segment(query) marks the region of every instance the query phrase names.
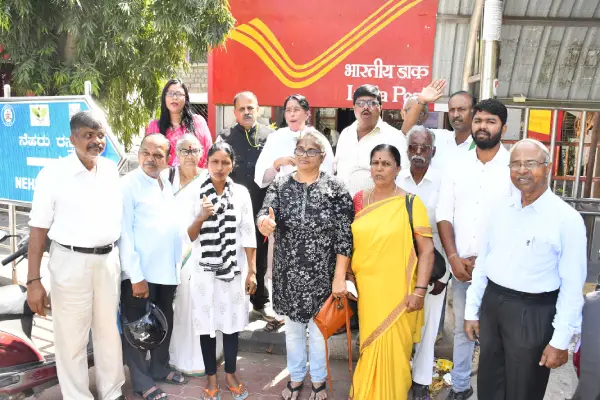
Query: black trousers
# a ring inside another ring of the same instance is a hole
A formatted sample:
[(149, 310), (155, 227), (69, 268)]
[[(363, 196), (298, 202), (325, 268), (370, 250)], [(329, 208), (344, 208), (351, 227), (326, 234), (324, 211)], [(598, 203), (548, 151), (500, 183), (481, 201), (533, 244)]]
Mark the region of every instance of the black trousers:
[(269, 292), (265, 281), (265, 277), (268, 267), (268, 239), (265, 243), (264, 237), (256, 230), (257, 245), (256, 254), (256, 274), (257, 286), (255, 294), (250, 296), (250, 300), (254, 309), (259, 310), (263, 309), (265, 305), (269, 302)]
[[(239, 333), (237, 332), (232, 334), (227, 334), (223, 333), (223, 345), (225, 365), (225, 372), (233, 375), (236, 371), (236, 364), (239, 340)], [(211, 338), (210, 335), (200, 335), (200, 342), (206, 374), (210, 376), (215, 375), (217, 371), (216, 346), (216, 338)]]
[(147, 302), (151, 300), (164, 314), (168, 323), (168, 330), (166, 338), (161, 345), (150, 351), (151, 357), (150, 362), (146, 362), (146, 352), (133, 348), (124, 338), (122, 341), (124, 358), (130, 372), (134, 392), (144, 392), (155, 385), (155, 380), (163, 380), (171, 371), (169, 364), (169, 347), (173, 326), (173, 302), (177, 285), (164, 285), (149, 283), (149, 299), (133, 298), (131, 280), (124, 280), (121, 284), (121, 297), (122, 313), (127, 320), (132, 321), (140, 318), (145, 314)]
[(478, 397), (483, 400), (543, 400), (549, 378), (550, 369), (539, 364), (543, 351), (550, 341), (554, 331), (552, 324), (556, 311), (558, 291), (539, 294), (528, 294), (505, 288), (489, 281), (483, 297), (480, 312), (480, 360), (478, 376)]

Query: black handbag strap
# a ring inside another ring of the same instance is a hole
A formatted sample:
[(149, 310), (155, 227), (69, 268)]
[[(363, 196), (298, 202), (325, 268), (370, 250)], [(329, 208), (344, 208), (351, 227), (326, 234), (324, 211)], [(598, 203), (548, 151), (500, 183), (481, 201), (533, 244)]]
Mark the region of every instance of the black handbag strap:
[(178, 168), (174, 166), (171, 166), (169, 169), (169, 175), (168, 179), (171, 184), (173, 184), (175, 175), (175, 168)]
[(406, 207), (408, 215), (410, 228), (411, 229), (411, 233), (413, 244), (415, 251), (418, 256), (418, 251), (414, 234), (413, 217), (413, 203), (415, 195), (407, 193), (405, 197)]

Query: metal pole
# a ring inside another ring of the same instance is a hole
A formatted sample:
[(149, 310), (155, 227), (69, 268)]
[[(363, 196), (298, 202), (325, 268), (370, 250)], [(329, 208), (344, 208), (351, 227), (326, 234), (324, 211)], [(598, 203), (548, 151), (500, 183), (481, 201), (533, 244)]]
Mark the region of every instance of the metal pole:
[(84, 84), (84, 95), (91, 96), (92, 96), (92, 85), (91, 81), (85, 81)]
[[(10, 235), (16, 235), (16, 208), (13, 204), (9, 204), (8, 207), (9, 227), (9, 231)], [(12, 283), (17, 284), (18, 282), (16, 268), (16, 264), (14, 260), (12, 263)], [(11, 253), (14, 253), (16, 250), (16, 246), (17, 242), (15, 237), (10, 237), (10, 243)]]
[(528, 128), (530, 116), (530, 109), (526, 107), (525, 111), (524, 124), (523, 139), (527, 138), (528, 136)]
[(480, 100), (494, 97), (494, 82), (497, 72), (497, 57), (499, 46), (499, 42), (501, 38), (502, 15), (503, 9), (501, 0), (486, 0), (484, 9), (483, 38), (484, 42), (483, 59), (480, 87)]
[(575, 175), (575, 179), (572, 194), (572, 198), (578, 198), (579, 196), (581, 169), (583, 158), (586, 130), (585, 132), (586, 127), (587, 111), (583, 111), (580, 119), (581, 123), (579, 141), (578, 146), (578, 150), (576, 162)]
[(554, 158), (556, 138), (557, 134), (558, 112), (556, 109), (554, 112), (553, 110), (552, 125), (551, 137), (550, 152), (550, 160), (552, 163), (552, 169), (548, 177), (548, 182), (549, 184), (553, 181), (552, 180), (553, 171), (556, 166), (554, 164)]
[(462, 90), (469, 91), (469, 78), (472, 74), (477, 40), (477, 35), (481, 22), (481, 18), (483, 10), (484, 0), (476, 0), (476, 1), (470, 21), (469, 34), (467, 45), (467, 50), (465, 56), (465, 64), (463, 75)]
[(3, 88), (3, 96), (6, 97), (11, 97), (11, 88), (9, 84), (5, 84)]

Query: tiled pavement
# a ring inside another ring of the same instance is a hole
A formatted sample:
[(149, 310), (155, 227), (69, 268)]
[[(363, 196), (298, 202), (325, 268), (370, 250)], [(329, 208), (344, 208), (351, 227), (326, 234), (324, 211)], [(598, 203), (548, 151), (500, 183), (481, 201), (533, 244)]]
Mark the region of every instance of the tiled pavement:
[[(238, 358), (238, 376), (247, 386), (250, 393), (249, 400), (274, 399), (281, 399), (280, 394), (289, 378), (285, 365), (285, 357), (280, 355), (259, 354), (251, 353), (241, 353)], [(200, 399), (206, 378), (191, 378), (188, 384), (183, 386), (163, 384), (158, 385), (169, 395), (169, 400)], [(332, 360), (331, 365), (335, 399), (346, 399), (350, 385), (350, 379), (347, 367), (347, 362)], [(44, 400), (57, 400), (61, 399), (59, 387), (57, 386), (43, 392), (37, 399)], [(130, 380), (127, 378), (124, 393), (129, 399), (142, 399), (132, 393)], [(307, 379), (305, 387), (301, 394), (300, 399), (308, 399), (310, 392), (310, 384)], [(220, 368), (218, 375), (221, 388), (226, 388), (224, 374)], [(222, 390), (222, 400), (233, 399), (228, 391)], [(94, 381), (92, 368), (90, 372), (90, 382)]]

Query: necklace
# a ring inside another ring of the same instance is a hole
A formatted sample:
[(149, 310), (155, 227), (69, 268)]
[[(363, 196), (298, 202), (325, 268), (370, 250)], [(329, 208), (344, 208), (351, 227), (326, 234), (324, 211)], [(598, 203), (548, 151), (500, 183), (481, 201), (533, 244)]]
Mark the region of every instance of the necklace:
[(257, 142), (257, 129), (254, 136), (254, 144), (252, 144), (250, 140), (249, 133), (250, 131), (244, 128), (246, 136), (247, 141), (250, 146), (254, 148), (258, 148), (260, 147)]
[[(369, 194), (368, 196), (367, 205), (370, 205), (371, 203), (371, 197), (375, 190), (374, 188)], [(397, 196), (396, 195), (398, 187), (396, 185), (393, 193), (391, 197)]]

